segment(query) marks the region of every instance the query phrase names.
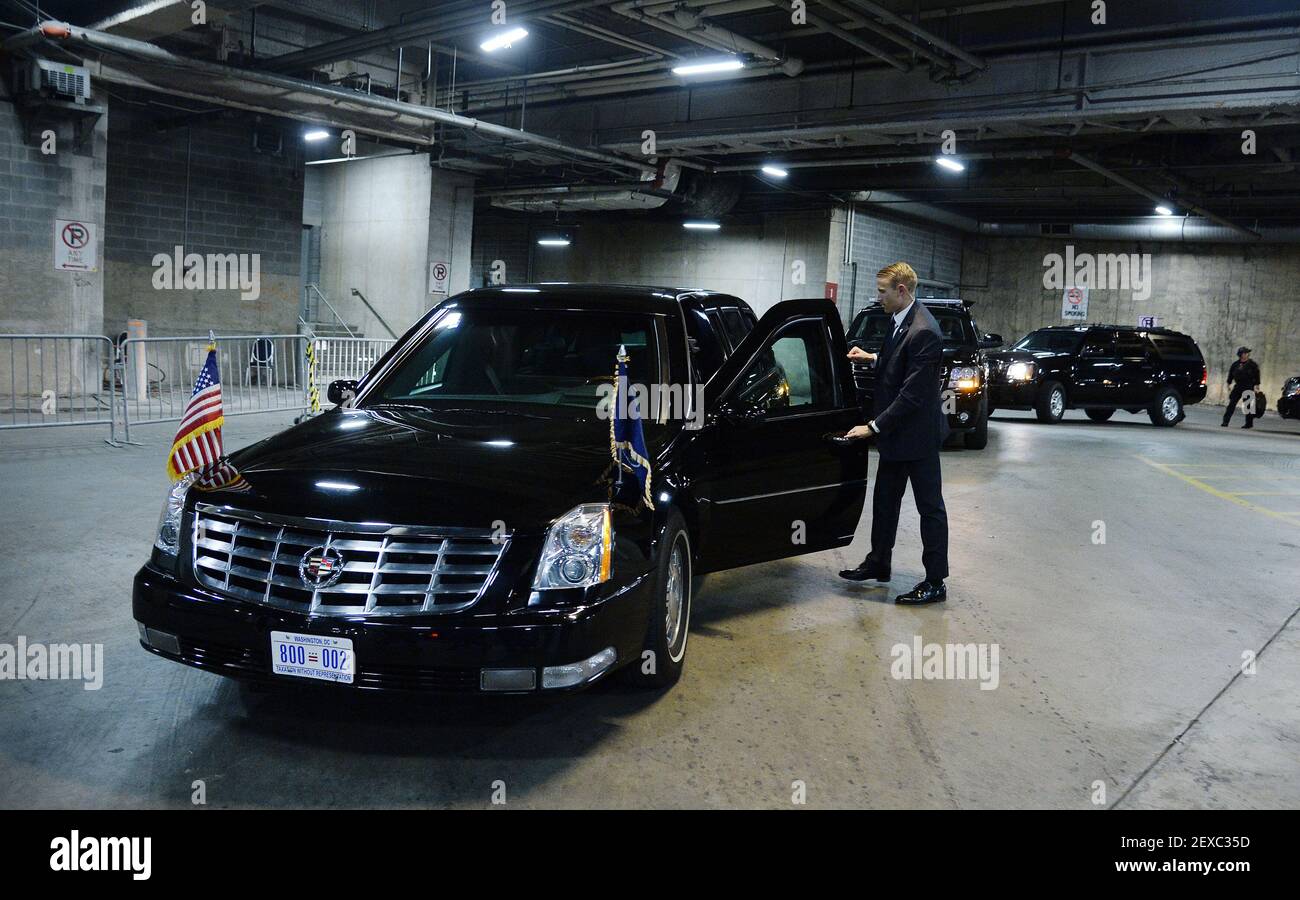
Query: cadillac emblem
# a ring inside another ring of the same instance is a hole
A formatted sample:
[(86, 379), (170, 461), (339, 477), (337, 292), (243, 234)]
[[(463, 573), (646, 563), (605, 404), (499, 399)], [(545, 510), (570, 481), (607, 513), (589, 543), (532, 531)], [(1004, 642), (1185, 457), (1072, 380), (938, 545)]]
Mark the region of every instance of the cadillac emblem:
[(344, 567), (344, 561), (340, 552), (333, 547), (317, 546), (307, 551), (302, 557), (299, 564), (299, 575), (303, 583), (308, 589), (321, 590), (333, 586), (341, 577)]

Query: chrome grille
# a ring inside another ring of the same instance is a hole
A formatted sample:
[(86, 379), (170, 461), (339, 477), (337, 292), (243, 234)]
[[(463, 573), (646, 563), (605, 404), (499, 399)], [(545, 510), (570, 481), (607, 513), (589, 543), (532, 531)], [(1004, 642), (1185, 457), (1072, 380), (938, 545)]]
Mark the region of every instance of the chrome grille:
[[(258, 515), (197, 503), (193, 535), (193, 571), (199, 583), (233, 597), (271, 607), (316, 615), (371, 615), (384, 616), (452, 612), (474, 604), (495, 568), (508, 539), (494, 540), (489, 531), (343, 523)], [(308, 551), (319, 547), (333, 548), (343, 557), (342, 573), (335, 584), (313, 589), (300, 576), (299, 566)]]

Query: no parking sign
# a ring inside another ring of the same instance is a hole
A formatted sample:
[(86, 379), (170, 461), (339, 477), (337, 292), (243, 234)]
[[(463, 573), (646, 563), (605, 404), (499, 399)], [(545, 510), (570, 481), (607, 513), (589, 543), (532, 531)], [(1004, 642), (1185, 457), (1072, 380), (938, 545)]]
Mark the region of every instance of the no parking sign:
[(434, 261), (430, 263), (430, 293), (446, 293), (448, 284), (449, 274), (449, 265), (444, 261)]
[(93, 272), (97, 271), (97, 251), (96, 226), (92, 223), (68, 220), (56, 220), (54, 224), (54, 266), (57, 271), (80, 271)]

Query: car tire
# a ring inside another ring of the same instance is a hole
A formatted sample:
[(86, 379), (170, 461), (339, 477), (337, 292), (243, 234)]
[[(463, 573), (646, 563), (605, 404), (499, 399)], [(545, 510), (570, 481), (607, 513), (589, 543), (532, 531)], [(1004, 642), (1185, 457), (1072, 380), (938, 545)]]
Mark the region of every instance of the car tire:
[(1085, 412), (1088, 418), (1095, 422), (1102, 423), (1106, 422), (1113, 416), (1114, 410), (1110, 409), (1087, 409)]
[(1050, 424), (1059, 423), (1063, 417), (1065, 409), (1066, 399), (1064, 386), (1060, 383), (1055, 381), (1050, 381), (1043, 384), (1039, 390), (1035, 404), (1035, 410), (1038, 421)]
[(987, 409), (982, 410), (973, 429), (964, 434), (964, 444), (967, 449), (976, 450), (983, 450), (988, 444), (988, 417), (989, 413)]
[(1161, 390), (1148, 410), (1148, 415), (1153, 425), (1160, 427), (1171, 427), (1179, 423), (1186, 416), (1180, 394), (1174, 388), (1166, 387)]
[(683, 669), (688, 635), (693, 586), (690, 536), (681, 515), (674, 510), (666, 524), (655, 574), (654, 601), (640, 658), (631, 662), (624, 670), (627, 680), (636, 687), (648, 689), (665, 689), (677, 683)]

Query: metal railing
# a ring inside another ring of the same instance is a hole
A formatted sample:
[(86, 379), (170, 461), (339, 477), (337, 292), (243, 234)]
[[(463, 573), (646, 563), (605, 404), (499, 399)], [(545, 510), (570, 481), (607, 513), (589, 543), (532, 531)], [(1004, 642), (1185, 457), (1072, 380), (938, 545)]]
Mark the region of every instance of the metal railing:
[[(207, 356), (210, 338), (202, 336), (129, 338), (117, 346), (106, 336), (78, 334), (0, 334), (0, 429), (106, 424), (110, 431), (108, 442), (117, 445), (119, 423), (128, 442), (131, 426), (181, 420)], [(216, 337), (224, 415), (300, 410), (311, 412), (312, 387), (322, 393), (331, 380), (360, 380), (397, 341), (385, 339), (254, 334)], [(309, 341), (314, 345), (314, 363), (306, 357)]]
[(332, 380), (360, 380), (373, 366), (397, 341), (387, 339), (317, 337), (316, 342), (317, 369), (316, 374), (317, 384), (324, 388)]
[(0, 429), (85, 425), (107, 425), (110, 432), (108, 443), (116, 443), (115, 416), (118, 382), (114, 372), (114, 346), (107, 336), (82, 334), (0, 334)]
[[(259, 412), (305, 410), (309, 378), (305, 359), (306, 335), (256, 335), (217, 336), (217, 359), (222, 388), (223, 415), (228, 416)], [(131, 425), (181, 420), (194, 388), (194, 383), (207, 358), (209, 338), (202, 336), (132, 338), (121, 344), (122, 401), (125, 435), (129, 441)]]

